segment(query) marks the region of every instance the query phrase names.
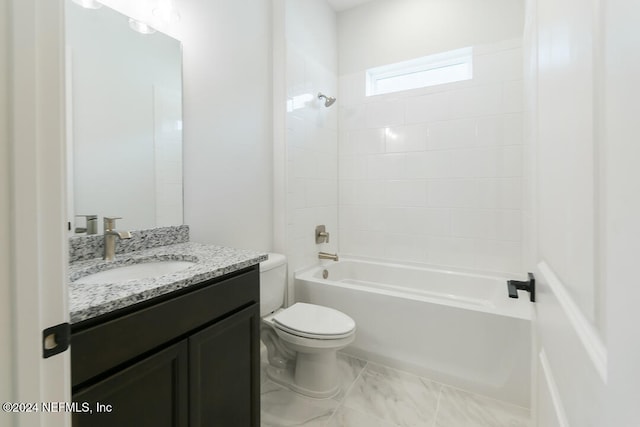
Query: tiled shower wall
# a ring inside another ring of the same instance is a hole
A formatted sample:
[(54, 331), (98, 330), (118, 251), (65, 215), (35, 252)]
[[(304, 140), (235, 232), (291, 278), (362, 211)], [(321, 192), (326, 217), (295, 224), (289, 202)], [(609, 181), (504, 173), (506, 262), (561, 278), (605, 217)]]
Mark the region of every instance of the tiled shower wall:
[[(286, 185), (287, 189), (286, 200), (286, 252), (291, 283), (292, 273), (298, 270), (318, 263), (318, 251), (336, 252), (338, 248), (338, 109), (336, 104), (328, 108), (317, 97), (318, 92), (337, 97), (336, 15), (324, 0), (311, 0), (305, 1), (289, 0), (285, 3), (286, 23), (286, 87), (287, 95), (286, 132), (286, 156), (287, 162)], [(330, 235), (329, 243), (315, 244), (315, 225), (325, 224)]]
[(520, 272), (522, 261), (522, 108), (522, 56), (521, 39), (515, 39), (487, 45), (475, 46), (473, 62), (474, 75), (473, 80), (377, 96), (365, 97), (365, 71), (339, 76), (340, 113), (339, 118), (339, 210), (340, 252), (344, 254), (499, 272)]

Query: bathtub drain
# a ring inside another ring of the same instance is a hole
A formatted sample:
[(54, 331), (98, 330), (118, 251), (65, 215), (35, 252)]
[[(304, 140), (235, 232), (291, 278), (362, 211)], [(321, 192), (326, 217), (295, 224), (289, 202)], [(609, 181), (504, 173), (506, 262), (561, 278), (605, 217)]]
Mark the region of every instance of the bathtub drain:
[(322, 275), (323, 278), (326, 279), (327, 279), (329, 274), (327, 269), (324, 269)]

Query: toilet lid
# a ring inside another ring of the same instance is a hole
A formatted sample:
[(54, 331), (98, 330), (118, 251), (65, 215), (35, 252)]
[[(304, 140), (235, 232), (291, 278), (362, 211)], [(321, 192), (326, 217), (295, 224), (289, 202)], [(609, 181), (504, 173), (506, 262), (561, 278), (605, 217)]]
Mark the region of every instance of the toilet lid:
[(293, 332), (299, 332), (305, 335), (328, 336), (340, 336), (351, 333), (355, 328), (355, 324), (354, 320), (345, 314), (337, 310), (327, 307), (304, 303), (295, 303), (294, 305), (280, 312), (273, 317), (273, 321), (278, 325)]

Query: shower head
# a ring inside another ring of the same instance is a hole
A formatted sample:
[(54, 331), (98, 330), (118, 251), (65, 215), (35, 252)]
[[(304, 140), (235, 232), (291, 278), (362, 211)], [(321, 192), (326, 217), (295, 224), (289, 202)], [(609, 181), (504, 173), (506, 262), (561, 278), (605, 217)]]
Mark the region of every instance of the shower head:
[(325, 104), (324, 102), (325, 107), (329, 107), (335, 103), (336, 99), (335, 97), (327, 96), (321, 93), (318, 93), (318, 99), (322, 99), (323, 97), (325, 100)]

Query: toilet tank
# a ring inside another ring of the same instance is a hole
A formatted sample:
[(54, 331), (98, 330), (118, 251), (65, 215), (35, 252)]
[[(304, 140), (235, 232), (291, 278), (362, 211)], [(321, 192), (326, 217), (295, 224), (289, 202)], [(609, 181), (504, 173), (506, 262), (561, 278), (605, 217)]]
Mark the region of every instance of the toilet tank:
[(260, 263), (260, 315), (263, 317), (279, 308), (283, 307), (287, 280), (287, 267), (285, 255), (273, 253), (269, 253), (267, 260)]

